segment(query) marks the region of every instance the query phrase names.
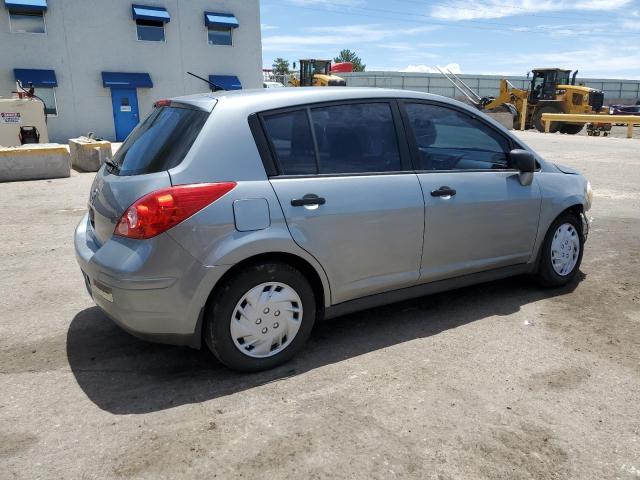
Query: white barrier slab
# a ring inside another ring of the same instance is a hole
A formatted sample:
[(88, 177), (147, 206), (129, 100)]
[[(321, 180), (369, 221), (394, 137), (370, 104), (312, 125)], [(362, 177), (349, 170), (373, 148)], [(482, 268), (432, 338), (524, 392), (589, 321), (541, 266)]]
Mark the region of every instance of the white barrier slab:
[(13, 148), (0, 148), (0, 182), (61, 178), (69, 177), (71, 168), (70, 157), (66, 147), (58, 144), (36, 144)]

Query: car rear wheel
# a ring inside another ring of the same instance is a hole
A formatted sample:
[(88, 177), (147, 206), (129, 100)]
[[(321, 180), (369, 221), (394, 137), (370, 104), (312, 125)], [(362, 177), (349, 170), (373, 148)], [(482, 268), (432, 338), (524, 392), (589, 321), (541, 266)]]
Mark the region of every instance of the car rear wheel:
[(316, 306), (313, 290), (303, 274), (289, 265), (280, 263), (267, 263), (247, 267), (232, 276), (215, 292), (206, 313), (204, 335), (206, 343), (217, 358), (228, 367), (240, 371), (258, 371), (274, 367), (288, 360), (299, 351), (310, 335), (316, 316)]
[(537, 279), (541, 285), (549, 287), (557, 287), (565, 285), (572, 281), (579, 269), (583, 253), (584, 241), (581, 220), (571, 213), (565, 212), (556, 219), (548, 230), (542, 249), (537, 275)]

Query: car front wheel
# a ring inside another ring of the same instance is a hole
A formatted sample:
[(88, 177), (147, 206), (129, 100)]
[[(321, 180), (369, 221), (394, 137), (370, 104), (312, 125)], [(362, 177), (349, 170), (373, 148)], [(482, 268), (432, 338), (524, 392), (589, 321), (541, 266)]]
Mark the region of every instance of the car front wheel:
[(572, 281), (579, 269), (583, 253), (584, 239), (581, 220), (571, 213), (565, 212), (554, 221), (548, 231), (543, 245), (537, 275), (537, 279), (541, 285), (549, 287), (557, 287), (565, 285)]
[(313, 290), (303, 274), (289, 265), (280, 263), (267, 263), (247, 267), (235, 273), (215, 292), (206, 315), (204, 337), (207, 344), (216, 357), (229, 368), (241, 371), (258, 371), (274, 367), (289, 360), (303, 345), (310, 335), (316, 316), (316, 306)]

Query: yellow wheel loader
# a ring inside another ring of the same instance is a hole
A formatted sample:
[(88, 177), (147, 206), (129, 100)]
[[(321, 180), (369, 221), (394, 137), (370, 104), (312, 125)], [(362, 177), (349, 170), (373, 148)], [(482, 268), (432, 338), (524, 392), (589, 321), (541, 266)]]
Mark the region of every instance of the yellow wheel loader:
[[(514, 128), (521, 129), (534, 128), (544, 133), (544, 125), (542, 121), (542, 113), (589, 114), (599, 114), (603, 106), (604, 98), (603, 91), (575, 84), (577, 69), (571, 77), (571, 71), (557, 68), (533, 69), (530, 87), (526, 90), (514, 87), (507, 79), (500, 79), (500, 94), (496, 97), (481, 97), (453, 73), (449, 71), (449, 75), (441, 71), (465, 96), (481, 110), (490, 111), (510, 111), (514, 117)], [(568, 122), (551, 122), (550, 131), (571, 134), (577, 134), (583, 129), (584, 123), (576, 124)]]
[[(300, 67), (298, 74), (290, 78), (289, 85), (294, 87), (315, 86), (346, 86), (346, 82), (343, 78), (331, 74), (330, 70), (331, 66), (331, 60), (303, 59), (299, 61)], [(295, 61), (294, 68), (295, 70)]]

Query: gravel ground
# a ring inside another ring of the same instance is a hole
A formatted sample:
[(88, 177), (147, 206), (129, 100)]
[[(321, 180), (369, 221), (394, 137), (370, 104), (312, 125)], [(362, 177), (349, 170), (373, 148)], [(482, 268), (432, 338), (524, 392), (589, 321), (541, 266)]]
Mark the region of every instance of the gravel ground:
[(392, 305), (325, 322), (316, 328), (306, 352), (287, 365), (262, 374), (242, 375), (226, 370), (207, 353), (141, 342), (118, 329), (95, 308), (87, 294), (73, 255), (72, 230), (84, 212), (92, 175), (73, 173), (70, 179), (0, 184), (3, 207), (0, 224), (0, 478), (200, 478), (311, 479), (315, 478), (528, 479), (640, 479), (640, 142), (635, 140), (527, 133), (518, 134), (548, 158), (579, 168), (591, 179), (595, 191), (594, 226), (586, 248), (580, 281), (563, 290), (542, 290), (520, 277)]

